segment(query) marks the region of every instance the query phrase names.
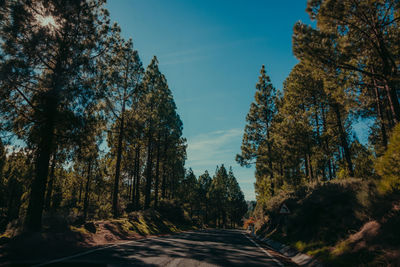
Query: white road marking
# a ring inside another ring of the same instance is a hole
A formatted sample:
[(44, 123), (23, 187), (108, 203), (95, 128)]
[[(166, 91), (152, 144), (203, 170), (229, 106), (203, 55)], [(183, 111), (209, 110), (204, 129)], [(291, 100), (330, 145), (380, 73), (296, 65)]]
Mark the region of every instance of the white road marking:
[(284, 266), (283, 264), (276, 259), (267, 251), (263, 248), (247, 235), (245, 233), (241, 233), (245, 236), (253, 243), (259, 248), (268, 256), (277, 264), (282, 267)]
[[(35, 265), (31, 266), (34, 267), (45, 266), (47, 265), (56, 263), (64, 261), (82, 256), (101, 250), (128, 244), (144, 240), (149, 240), (156, 239), (159, 237), (152, 237), (154, 238), (150, 238), (139, 240), (133, 240), (121, 243), (111, 245), (102, 247), (79, 253), (69, 256), (49, 261)], [(259, 245), (253, 240), (245, 234), (241, 233), (259, 248), (269, 257), (277, 264), (282, 267), (284, 267), (284, 265), (276, 259), (267, 251)]]

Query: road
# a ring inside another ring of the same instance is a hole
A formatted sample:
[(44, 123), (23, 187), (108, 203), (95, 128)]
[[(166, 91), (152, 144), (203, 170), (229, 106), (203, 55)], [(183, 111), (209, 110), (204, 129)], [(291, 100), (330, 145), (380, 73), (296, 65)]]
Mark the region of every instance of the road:
[(156, 237), (134, 241), (127, 242), (127, 243), (87, 252), (49, 262), (45, 262), (44, 266), (48, 264), (59, 266), (123, 266), (127, 265), (142, 266), (284, 266), (276, 257), (249, 238), (243, 231), (237, 230), (205, 230), (203, 231), (194, 231), (160, 237)]

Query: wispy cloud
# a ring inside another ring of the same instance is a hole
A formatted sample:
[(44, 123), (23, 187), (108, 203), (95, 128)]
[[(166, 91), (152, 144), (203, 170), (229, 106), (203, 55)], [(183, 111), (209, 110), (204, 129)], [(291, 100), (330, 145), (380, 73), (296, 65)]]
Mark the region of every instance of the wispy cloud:
[(232, 143), (237, 143), (243, 133), (241, 129), (230, 129), (223, 131), (216, 131), (204, 134), (200, 134), (189, 140), (188, 145), (188, 151), (189, 159), (193, 164), (198, 165), (202, 164), (204, 165), (212, 161), (219, 160), (227, 160), (226, 155), (230, 158), (235, 158), (235, 152), (232, 147)]
[(245, 39), (242, 39), (219, 43), (215, 43), (207, 45), (204, 45), (189, 49), (183, 50), (174, 51), (167, 53), (159, 55), (160, 61), (160, 65), (171, 65), (191, 63), (196, 61), (200, 61), (205, 59), (210, 56), (210, 52), (217, 51), (228, 48), (229, 47), (233, 47), (248, 43), (250, 43), (262, 40), (266, 38), (249, 38)]
[(188, 150), (187, 148), (188, 158), (186, 165), (187, 167), (191, 167), (196, 175), (201, 175), (205, 170), (209, 171), (210, 175), (213, 175), (217, 165), (223, 164), (227, 167), (232, 166), (235, 175), (247, 200), (255, 200), (254, 187), (254, 168), (241, 168), (235, 161), (235, 155), (240, 152), (240, 147), (243, 131), (242, 129), (234, 128), (232, 129), (215, 131), (207, 133), (202, 133), (188, 139)]

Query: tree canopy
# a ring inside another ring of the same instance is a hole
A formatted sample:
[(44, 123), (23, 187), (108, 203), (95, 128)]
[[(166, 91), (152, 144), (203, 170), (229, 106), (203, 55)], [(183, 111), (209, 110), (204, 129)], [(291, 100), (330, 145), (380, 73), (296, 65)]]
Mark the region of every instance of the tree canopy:
[[(29, 231), (39, 231), (42, 227), (42, 217), (58, 214), (79, 222), (94, 219), (118, 218), (136, 210), (154, 208), (173, 202), (179, 203), (193, 219), (203, 223), (215, 222), (217, 217), (219, 226), (239, 224), (245, 211), (243, 207), (244, 197), (232, 172), (227, 173), (223, 165), (215, 179), (206, 174), (199, 181), (190, 169), (185, 168), (187, 140), (183, 137), (183, 123), (178, 113), (172, 92), (155, 56), (145, 69), (132, 39), (123, 39), (119, 24), (110, 24), (109, 13), (103, 0), (75, 1), (71, 0), (31, 1), (0, 1), (0, 218), (0, 231), (4, 230), (9, 222), (15, 220), (24, 221), (24, 228)], [(222, 202), (221, 212), (212, 208), (217, 195)]]

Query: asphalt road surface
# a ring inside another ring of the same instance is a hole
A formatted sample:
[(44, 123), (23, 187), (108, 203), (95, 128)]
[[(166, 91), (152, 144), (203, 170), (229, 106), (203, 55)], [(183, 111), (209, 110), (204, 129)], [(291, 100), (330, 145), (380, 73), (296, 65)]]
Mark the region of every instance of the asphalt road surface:
[(194, 231), (160, 237), (156, 237), (134, 241), (130, 241), (123, 244), (111, 246), (99, 249), (91, 250), (75, 255), (42, 263), (37, 266), (119, 266), (133, 265), (134, 266), (285, 266), (282, 262), (267, 249), (262, 247), (240, 230), (205, 230), (203, 231)]

